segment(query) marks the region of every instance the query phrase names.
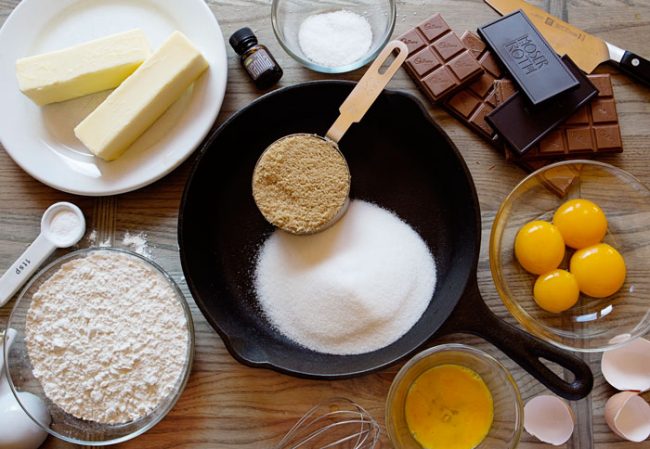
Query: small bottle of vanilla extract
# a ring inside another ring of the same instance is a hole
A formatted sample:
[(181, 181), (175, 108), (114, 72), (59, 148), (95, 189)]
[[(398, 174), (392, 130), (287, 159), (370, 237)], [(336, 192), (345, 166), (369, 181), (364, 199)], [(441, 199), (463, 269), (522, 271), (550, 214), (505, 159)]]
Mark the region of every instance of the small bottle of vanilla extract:
[(269, 50), (263, 45), (258, 44), (258, 40), (250, 28), (246, 27), (240, 29), (231, 35), (229, 42), (232, 47), (240, 57), (242, 64), (258, 88), (266, 88), (276, 83), (283, 76), (283, 71), (271, 54)]

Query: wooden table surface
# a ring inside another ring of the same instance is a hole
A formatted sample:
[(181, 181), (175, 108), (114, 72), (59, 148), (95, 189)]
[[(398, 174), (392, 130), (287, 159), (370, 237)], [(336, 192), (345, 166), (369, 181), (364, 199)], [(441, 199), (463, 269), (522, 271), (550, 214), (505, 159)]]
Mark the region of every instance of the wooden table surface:
[[(20, 169), (4, 151), (0, 151), (0, 272), (4, 271), (38, 233), (41, 214), (53, 202), (65, 200), (78, 204), (86, 215), (88, 232), (79, 247), (93, 246), (89, 232), (96, 231), (95, 245), (109, 238), (114, 246), (121, 246), (125, 232), (146, 234), (152, 257), (179, 283), (191, 305), (196, 328), (196, 356), (189, 384), (176, 406), (162, 422), (141, 437), (121, 445), (130, 448), (216, 448), (247, 449), (270, 447), (313, 404), (330, 396), (345, 396), (360, 403), (383, 424), (385, 398), (392, 380), (401, 364), (393, 366), (378, 373), (344, 381), (324, 381), (297, 379), (268, 370), (249, 368), (236, 362), (192, 301), (181, 269), (176, 236), (177, 213), (181, 195), (193, 158), (160, 181), (137, 191), (113, 197), (92, 198), (69, 195), (50, 188), (33, 179)], [(480, 139), (441, 109), (428, 103), (430, 112), (456, 143), (466, 160), (477, 187), (482, 211), (482, 240), (478, 276), (481, 293), (494, 312), (504, 319), (513, 322), (499, 299), (492, 282), (488, 261), (487, 242), (495, 213), (505, 196), (525, 174), (504, 161)], [(545, 0), (534, 3), (569, 22), (620, 46), (650, 58), (650, 0)], [(624, 154), (601, 159), (631, 172), (650, 186), (650, 88), (641, 86), (609, 66), (601, 66), (598, 71), (612, 73), (624, 144)], [(225, 37), (242, 26), (250, 26), (278, 59), (285, 73), (277, 88), (309, 80), (335, 78), (307, 71), (282, 51), (273, 34), (270, 21), (270, 0), (211, 0), (209, 5), (219, 22)], [(603, 409), (605, 402), (615, 391), (603, 381), (599, 367), (600, 355), (590, 355), (585, 358), (594, 370), (595, 388), (587, 398), (572, 404), (577, 417), (577, 430), (565, 448), (650, 448), (650, 442), (638, 444), (626, 443), (612, 433), (604, 422)], [(396, 36), (436, 12), (441, 12), (456, 32), (477, 27), (499, 16), (480, 0), (401, 0), (397, 2)], [(261, 94), (248, 79), (232, 50), (228, 48), (228, 88), (216, 126)], [(549, 391), (495, 348), (480, 339), (463, 335), (455, 335), (441, 340), (467, 343), (483, 349), (503, 362), (512, 373), (525, 400)], [(400, 70), (390, 84), (392, 89), (402, 89), (422, 97), (404, 71)], [(0, 20), (4, 21), (19, 0), (0, 0)], [(545, 446), (523, 432), (521, 448), (533, 448)], [(12, 306), (12, 301), (0, 310), (0, 330), (4, 325)], [(72, 446), (49, 437), (44, 447), (55, 448)], [(363, 70), (335, 77), (357, 81)], [(381, 447), (390, 447), (383, 429)]]

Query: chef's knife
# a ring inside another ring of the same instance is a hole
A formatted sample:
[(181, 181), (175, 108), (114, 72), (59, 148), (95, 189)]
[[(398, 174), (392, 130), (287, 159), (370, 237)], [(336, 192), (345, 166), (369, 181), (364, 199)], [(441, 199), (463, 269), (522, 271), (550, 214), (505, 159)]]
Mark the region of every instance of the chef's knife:
[(558, 54), (562, 55), (567, 54), (581, 70), (589, 74), (601, 63), (607, 61), (614, 61), (623, 71), (650, 86), (650, 61), (643, 58), (629, 51), (624, 50), (613, 45), (549, 14), (542, 9), (529, 4), (523, 0), (483, 0), (502, 15), (507, 14), (516, 10), (522, 9)]

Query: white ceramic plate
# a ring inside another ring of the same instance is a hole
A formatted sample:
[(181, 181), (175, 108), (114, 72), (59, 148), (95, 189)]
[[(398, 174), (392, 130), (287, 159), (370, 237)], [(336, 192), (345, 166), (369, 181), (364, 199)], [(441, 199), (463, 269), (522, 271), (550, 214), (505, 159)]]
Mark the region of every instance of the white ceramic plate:
[[(219, 111), (225, 91), (227, 75), (226, 52), (220, 26), (203, 0), (23, 0), (8, 18), (0, 31), (0, 141), (13, 160), (29, 174), (49, 186), (71, 193), (93, 196), (117, 194), (137, 189), (153, 182), (169, 173), (189, 156), (209, 131)], [(39, 108), (19, 91), (15, 73), (15, 62), (18, 58), (50, 51), (133, 28), (142, 28), (149, 39), (152, 49), (156, 49), (175, 29), (183, 32), (202, 52), (211, 66), (166, 113), (117, 160), (106, 162), (92, 156), (74, 135), (73, 128), (108, 95), (108, 91)]]

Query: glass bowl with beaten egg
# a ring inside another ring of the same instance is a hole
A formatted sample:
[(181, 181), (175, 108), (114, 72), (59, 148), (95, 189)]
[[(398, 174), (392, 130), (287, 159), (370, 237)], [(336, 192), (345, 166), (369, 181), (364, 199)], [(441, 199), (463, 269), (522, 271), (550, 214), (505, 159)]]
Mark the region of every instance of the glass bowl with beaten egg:
[(650, 190), (628, 172), (608, 164), (589, 160), (574, 160), (557, 163), (541, 168), (521, 181), (505, 199), (495, 217), (489, 244), (491, 272), (499, 295), (508, 309), (524, 328), (539, 337), (562, 348), (582, 352), (598, 352), (618, 347), (648, 331), (650, 327)]
[(516, 448), (519, 442), (523, 423), (523, 405), (516, 383), (504, 366), (491, 356), (481, 350), (461, 344), (442, 344), (428, 349), (416, 355), (402, 367), (391, 384), (386, 403), (386, 427), (389, 438), (396, 449), (442, 448), (451, 449)]

